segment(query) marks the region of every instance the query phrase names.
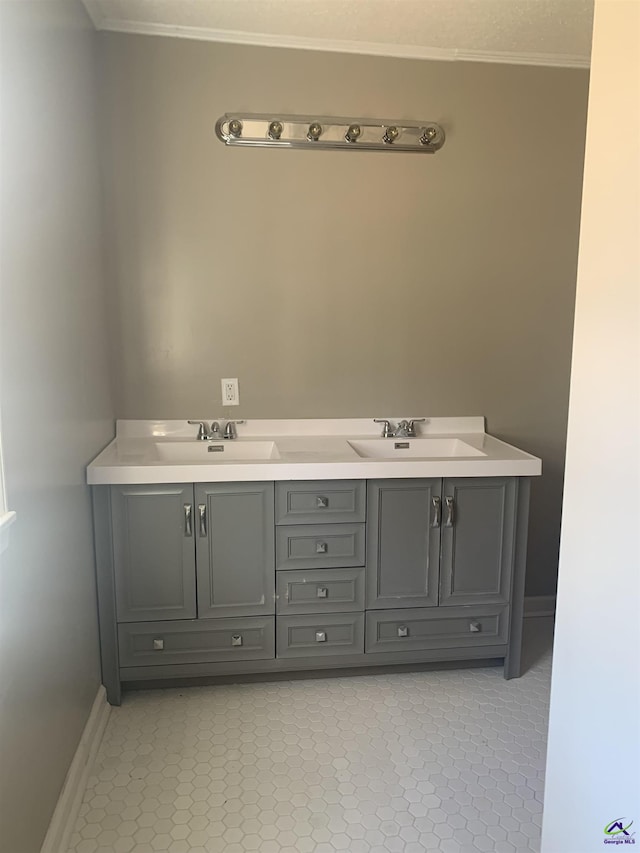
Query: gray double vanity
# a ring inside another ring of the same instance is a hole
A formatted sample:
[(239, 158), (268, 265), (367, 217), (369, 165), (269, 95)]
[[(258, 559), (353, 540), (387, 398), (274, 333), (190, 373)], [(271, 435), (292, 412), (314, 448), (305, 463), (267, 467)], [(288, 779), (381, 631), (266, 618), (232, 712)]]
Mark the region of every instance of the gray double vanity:
[(93, 492), (103, 681), (111, 704), (120, 704), (122, 684), (174, 683), (186, 679), (422, 664), (436, 661), (503, 660), (506, 679), (519, 676), (530, 477), (541, 474), (541, 461), (484, 433), (483, 418), (433, 418), (403, 431), (364, 420), (249, 421), (211, 437), (206, 424), (197, 431), (185, 421), (118, 421), (117, 437), (87, 469)]

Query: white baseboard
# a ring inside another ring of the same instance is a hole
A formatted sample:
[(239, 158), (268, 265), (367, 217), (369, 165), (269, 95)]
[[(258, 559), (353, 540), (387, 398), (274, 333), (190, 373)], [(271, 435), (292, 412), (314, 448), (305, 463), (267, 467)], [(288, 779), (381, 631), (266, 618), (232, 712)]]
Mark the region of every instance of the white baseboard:
[(41, 849), (41, 853), (66, 853), (82, 801), (89, 775), (104, 733), (111, 707), (107, 702), (105, 688), (101, 685), (97, 692), (93, 705), (76, 751), (66, 776), (62, 790)]
[(556, 595), (548, 595), (546, 596), (526, 596), (524, 600), (524, 617), (531, 617), (554, 616), (556, 607)]

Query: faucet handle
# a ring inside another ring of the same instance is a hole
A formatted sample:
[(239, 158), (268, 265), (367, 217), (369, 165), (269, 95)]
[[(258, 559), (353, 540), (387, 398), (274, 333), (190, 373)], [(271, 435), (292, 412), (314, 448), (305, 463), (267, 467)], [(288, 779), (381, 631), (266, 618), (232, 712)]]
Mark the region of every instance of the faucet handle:
[(210, 432), (209, 434), (211, 438), (219, 438), (221, 434), (220, 425), (218, 421), (212, 421), (211, 426)]
[(225, 424), (224, 433), (224, 439), (233, 439), (237, 438), (236, 422), (230, 420)]
[(427, 418), (418, 418), (414, 419), (410, 419), (408, 424), (409, 436), (415, 437), (417, 433), (416, 434), (415, 424), (425, 422)]
[(197, 436), (197, 440), (203, 441), (208, 439), (209, 433), (209, 429), (207, 425), (206, 421), (188, 420), (188, 424), (193, 425), (198, 425), (199, 427)]
[(390, 436), (393, 431), (391, 423), (388, 419), (373, 419), (373, 423), (379, 423), (383, 424), (382, 437), (386, 438)]

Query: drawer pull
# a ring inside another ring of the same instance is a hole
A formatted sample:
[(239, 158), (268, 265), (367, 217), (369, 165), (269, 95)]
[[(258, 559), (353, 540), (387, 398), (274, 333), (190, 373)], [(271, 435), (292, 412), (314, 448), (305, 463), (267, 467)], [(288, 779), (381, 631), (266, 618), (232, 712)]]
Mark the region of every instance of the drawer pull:
[(433, 514), (431, 524), (431, 528), (439, 528), (441, 523), (441, 501), (440, 497), (433, 497), (432, 502)]
[(234, 647), (239, 647), (243, 645), (243, 640), (242, 635), (238, 634), (239, 635), (232, 635), (231, 638), (231, 646)]
[(322, 599), (326, 599), (328, 596), (328, 589), (324, 587), (318, 587), (316, 593), (317, 598)]
[(470, 632), (481, 632), (481, 624), (478, 622), (470, 622), (469, 627)]
[(316, 507), (319, 508), (327, 508), (329, 505), (329, 500), (327, 497), (321, 496), (317, 496), (316, 499)]
[(400, 638), (405, 638), (409, 636), (409, 630), (407, 626), (398, 626), (397, 629), (397, 636)]
[(184, 504), (184, 533), (185, 537), (192, 537), (192, 508), (191, 504)]
[(315, 641), (319, 643), (326, 642), (327, 639), (326, 632), (322, 631), (317, 631), (315, 634)]
[(203, 504), (198, 505), (199, 521), (199, 536), (202, 538), (207, 537), (206, 509), (206, 506), (207, 505)]
[(320, 554), (324, 554), (327, 553), (328, 548), (326, 542), (317, 542), (316, 545), (316, 553)]
[(447, 515), (445, 521), (444, 526), (448, 528), (452, 527), (454, 525), (455, 517), (455, 511), (454, 498), (448, 495), (445, 499), (445, 504), (447, 511)]
[(164, 640), (162, 639), (153, 639), (153, 650), (163, 650), (164, 648)]

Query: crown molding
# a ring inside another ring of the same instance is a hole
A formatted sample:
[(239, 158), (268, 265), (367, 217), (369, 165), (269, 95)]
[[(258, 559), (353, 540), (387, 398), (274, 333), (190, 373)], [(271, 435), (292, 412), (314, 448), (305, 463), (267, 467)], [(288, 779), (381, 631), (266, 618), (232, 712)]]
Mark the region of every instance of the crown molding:
[[(589, 68), (589, 58), (573, 55), (534, 53), (502, 52), (433, 48), (420, 45), (407, 45), (313, 38), (289, 35), (280, 35), (150, 23), (134, 22), (102, 18), (90, 12), (97, 30), (134, 34), (158, 36), (257, 46), (296, 49), (425, 60), (475, 62), (585, 69)], [(93, 5), (90, 0), (83, 0), (89, 10)]]

